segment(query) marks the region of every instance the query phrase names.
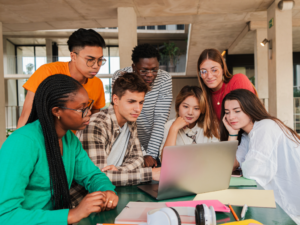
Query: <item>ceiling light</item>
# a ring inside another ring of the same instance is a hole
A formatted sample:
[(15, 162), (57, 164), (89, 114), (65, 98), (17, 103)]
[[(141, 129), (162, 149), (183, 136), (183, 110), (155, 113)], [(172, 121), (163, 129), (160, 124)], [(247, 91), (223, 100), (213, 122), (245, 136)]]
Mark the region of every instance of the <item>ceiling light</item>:
[(226, 50), (224, 50), (221, 54), (223, 57), (226, 53)]

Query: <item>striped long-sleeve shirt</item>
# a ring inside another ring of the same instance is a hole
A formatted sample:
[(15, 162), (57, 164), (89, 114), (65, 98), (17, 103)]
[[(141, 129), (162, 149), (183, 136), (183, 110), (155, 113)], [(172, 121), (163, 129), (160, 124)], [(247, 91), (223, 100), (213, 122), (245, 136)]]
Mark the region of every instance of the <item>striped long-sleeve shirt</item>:
[[(154, 159), (158, 157), (160, 146), (164, 136), (164, 126), (169, 117), (171, 104), (172, 100), (172, 80), (170, 75), (165, 71), (159, 70), (158, 74), (151, 87), (151, 91), (146, 94), (144, 103), (142, 111), (140, 115), (137, 120), (138, 137), (142, 146), (146, 152), (147, 155), (151, 155)], [(122, 73), (127, 72), (132, 72), (132, 67), (127, 67), (120, 70), (116, 71), (113, 76), (112, 85), (114, 82)]]

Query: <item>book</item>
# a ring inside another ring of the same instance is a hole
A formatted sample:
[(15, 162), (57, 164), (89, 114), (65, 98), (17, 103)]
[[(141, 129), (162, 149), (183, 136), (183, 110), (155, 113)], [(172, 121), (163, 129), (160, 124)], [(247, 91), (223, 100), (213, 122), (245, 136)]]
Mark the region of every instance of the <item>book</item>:
[(226, 205), (244, 206), (245, 204), (249, 207), (259, 207), (276, 208), (276, 205), (273, 190), (264, 190), (242, 189), (227, 189), (225, 190), (217, 191), (199, 194), (193, 199), (196, 200), (206, 200), (215, 199)]
[(230, 187), (243, 186), (256, 187), (257, 185), (255, 180), (248, 179), (243, 177), (231, 177), (230, 181), (230, 185), (229, 185)]

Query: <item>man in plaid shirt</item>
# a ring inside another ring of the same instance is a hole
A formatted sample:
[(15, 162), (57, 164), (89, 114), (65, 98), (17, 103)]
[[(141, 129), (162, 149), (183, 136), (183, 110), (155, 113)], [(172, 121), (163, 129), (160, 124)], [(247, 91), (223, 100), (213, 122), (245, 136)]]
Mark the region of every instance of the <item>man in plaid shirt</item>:
[[(98, 113), (92, 115), (89, 124), (84, 130), (80, 131), (76, 134), (90, 158), (98, 168), (106, 174), (113, 184), (117, 186), (134, 185), (152, 180), (159, 180), (160, 172), (160, 168), (143, 167), (144, 165), (142, 149), (137, 134), (137, 130), (136, 121), (142, 110), (145, 95), (149, 89), (148, 85), (137, 75), (132, 73), (126, 73), (115, 81), (112, 94), (112, 102), (108, 109), (102, 110)], [(87, 192), (83, 187), (73, 182), (70, 192), (73, 206), (78, 205)]]

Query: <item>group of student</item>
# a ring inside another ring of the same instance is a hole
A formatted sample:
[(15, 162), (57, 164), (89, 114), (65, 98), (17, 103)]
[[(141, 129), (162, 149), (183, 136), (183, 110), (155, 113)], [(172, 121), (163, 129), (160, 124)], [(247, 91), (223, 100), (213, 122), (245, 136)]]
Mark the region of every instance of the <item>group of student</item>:
[(43, 224), (73, 224), (93, 213), (115, 208), (119, 200), (114, 186), (134, 185), (160, 179), (160, 160), (163, 156), (163, 147), (168, 146), (235, 140), (239, 141), (234, 168), (241, 167), (245, 178), (253, 179), (265, 189), (274, 190), (276, 202), (296, 221), (300, 219), (300, 136), (277, 118), (268, 113), (258, 97), (254, 87), (246, 76), (242, 74), (231, 75), (221, 54), (216, 49), (207, 49), (202, 52), (197, 63), (199, 86), (184, 86), (175, 99), (176, 118), (168, 121), (172, 99), (172, 80), (168, 73), (159, 69), (160, 54), (153, 46), (146, 44), (136, 46), (132, 53), (132, 66), (117, 71), (113, 76), (112, 95), (111, 103), (107, 109), (99, 110), (105, 106), (103, 85), (100, 79), (95, 77), (101, 67), (106, 61), (103, 56), (104, 40), (98, 33), (92, 30), (79, 29), (70, 36), (68, 42), (71, 58), (71, 62), (58, 62), (42, 65), (24, 85), (27, 93), (21, 116), (18, 123), (18, 129), (11, 134), (4, 143), (0, 151), (0, 224)]

